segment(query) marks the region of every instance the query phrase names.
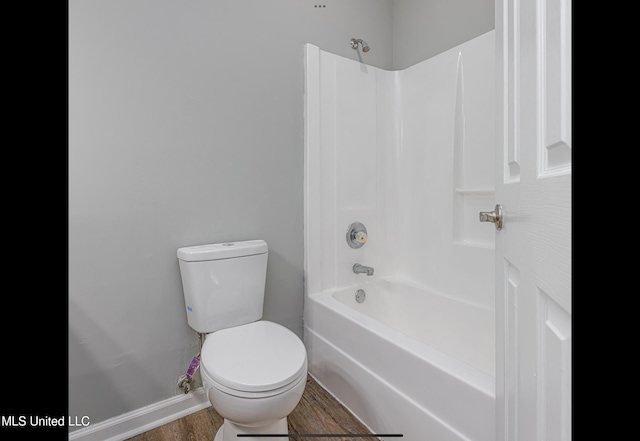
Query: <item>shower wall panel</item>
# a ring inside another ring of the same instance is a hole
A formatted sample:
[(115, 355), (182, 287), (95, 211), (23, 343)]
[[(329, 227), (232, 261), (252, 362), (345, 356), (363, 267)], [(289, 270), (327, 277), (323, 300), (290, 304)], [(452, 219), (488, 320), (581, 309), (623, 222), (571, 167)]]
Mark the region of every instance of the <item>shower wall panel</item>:
[[(352, 267), (355, 262), (374, 267), (377, 275), (390, 273), (392, 267), (385, 251), (389, 249), (389, 242), (386, 238), (391, 229), (384, 225), (392, 216), (385, 216), (382, 199), (386, 202), (390, 197), (393, 171), (386, 165), (393, 153), (394, 134), (390, 132), (395, 117), (393, 83), (395, 72), (386, 71), (325, 52), (312, 45), (307, 45), (306, 58), (307, 67), (306, 88), (306, 144), (305, 215), (307, 219), (305, 258), (307, 262), (307, 288), (315, 291), (354, 283), (360, 276), (353, 273)], [(364, 223), (368, 232), (368, 241), (360, 250), (348, 247), (346, 236), (349, 225), (356, 221)]]
[[(493, 225), (478, 223), (478, 211), (490, 211), (495, 204), (493, 194), (494, 126), (493, 75), (494, 31), (481, 36), (401, 71), (387, 71), (325, 52), (312, 45), (307, 45), (305, 157), (305, 264), (308, 294), (355, 284), (366, 276), (353, 274), (352, 267), (355, 262), (375, 268), (375, 276), (400, 275), (432, 290), (493, 309)], [(368, 242), (360, 249), (349, 248), (345, 238), (348, 226), (355, 221), (363, 222), (368, 230)]]
[(494, 206), (494, 119), (494, 32), (492, 31), (400, 72), (402, 115), (402, 142), (398, 176), (398, 189), (400, 229), (399, 254), (405, 275), (420, 284), (439, 292), (492, 308), (494, 295), (494, 258), (493, 243), (495, 231), (491, 224), (478, 222), (478, 212), (492, 210)]

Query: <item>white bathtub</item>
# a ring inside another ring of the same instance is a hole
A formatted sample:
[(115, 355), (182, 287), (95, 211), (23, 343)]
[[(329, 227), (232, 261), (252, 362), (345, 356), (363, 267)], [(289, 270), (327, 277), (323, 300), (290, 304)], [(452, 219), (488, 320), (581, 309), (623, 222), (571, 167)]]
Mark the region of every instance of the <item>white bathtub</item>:
[[(495, 441), (494, 325), (492, 311), (424, 290), (398, 278), (371, 280), (353, 287), (307, 295), (305, 309), (305, 343), (309, 354), (310, 374), (367, 425), (374, 434), (402, 434), (405, 441), (451, 441), (456, 440)], [(355, 302), (356, 289), (365, 290), (366, 300), (362, 303)]]

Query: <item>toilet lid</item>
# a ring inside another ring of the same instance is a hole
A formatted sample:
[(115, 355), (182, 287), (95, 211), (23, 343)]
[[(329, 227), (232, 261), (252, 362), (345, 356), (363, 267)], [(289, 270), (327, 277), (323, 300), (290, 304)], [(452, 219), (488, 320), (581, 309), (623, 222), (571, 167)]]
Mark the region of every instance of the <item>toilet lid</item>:
[(255, 392), (266, 391), (282, 387), (292, 382), (302, 374), (306, 367), (306, 351), (302, 342), (293, 332), (281, 325), (267, 321), (258, 321), (244, 325), (217, 331), (207, 336), (201, 352), (201, 367), (216, 381), (226, 387), (240, 391)]

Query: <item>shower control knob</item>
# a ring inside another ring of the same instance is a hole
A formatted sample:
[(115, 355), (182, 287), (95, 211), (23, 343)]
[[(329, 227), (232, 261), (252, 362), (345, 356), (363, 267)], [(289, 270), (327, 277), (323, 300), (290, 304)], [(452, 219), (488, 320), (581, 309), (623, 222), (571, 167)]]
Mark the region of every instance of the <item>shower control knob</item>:
[(346, 240), (348, 245), (352, 248), (357, 249), (361, 247), (366, 243), (367, 239), (367, 232), (366, 228), (362, 223), (358, 222), (353, 222), (349, 227), (346, 236)]

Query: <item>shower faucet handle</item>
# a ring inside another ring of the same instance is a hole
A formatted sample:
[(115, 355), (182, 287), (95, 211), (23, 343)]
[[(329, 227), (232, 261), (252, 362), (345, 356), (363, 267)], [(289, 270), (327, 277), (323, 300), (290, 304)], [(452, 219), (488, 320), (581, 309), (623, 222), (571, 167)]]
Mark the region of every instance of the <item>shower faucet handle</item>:
[(367, 232), (366, 228), (362, 223), (358, 222), (354, 222), (349, 226), (346, 237), (347, 244), (352, 248), (356, 249), (362, 247), (366, 243), (367, 239)]

